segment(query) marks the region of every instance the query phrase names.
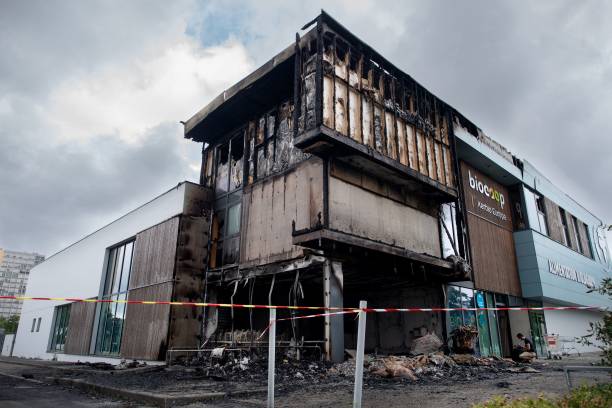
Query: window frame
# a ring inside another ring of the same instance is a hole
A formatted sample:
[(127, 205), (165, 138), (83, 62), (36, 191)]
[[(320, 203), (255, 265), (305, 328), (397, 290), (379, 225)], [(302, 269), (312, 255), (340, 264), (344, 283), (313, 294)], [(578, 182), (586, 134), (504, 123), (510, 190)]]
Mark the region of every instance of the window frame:
[(565, 246), (566, 246), (571, 249), (571, 237), (569, 231), (569, 226), (567, 218), (567, 212), (561, 207), (559, 207), (559, 211), (561, 223), (561, 225), (563, 229), (563, 237), (565, 242)]
[[(108, 356), (120, 355), (121, 343), (127, 307), (126, 301), (129, 290), (129, 280), (131, 276), (135, 245), (135, 238), (133, 237), (107, 249), (107, 254), (99, 299), (113, 302), (100, 302), (96, 312), (96, 322), (95, 341), (93, 345), (93, 354)], [(125, 270), (127, 248), (130, 248), (129, 264)], [(119, 265), (118, 257), (121, 257), (121, 264)], [(110, 328), (106, 325), (112, 321)]]
[(546, 208), (544, 202), (544, 197), (536, 192), (533, 192), (535, 202), (535, 206), (537, 214), (536, 214), (539, 227), (539, 232), (547, 236), (549, 235), (548, 230), (548, 221), (546, 212)]
[[(244, 126), (230, 133), (229, 137), (221, 143), (214, 147), (215, 164), (213, 169), (215, 176), (214, 188), (215, 194), (213, 221), (213, 232), (211, 250), (214, 254), (210, 259), (212, 270), (235, 265), (239, 263), (240, 251), (240, 240), (242, 213), (242, 191), (246, 182), (247, 175), (246, 164), (248, 161), (248, 155), (246, 151), (246, 127)], [(223, 191), (217, 189), (218, 176), (218, 157), (222, 149), (227, 149), (228, 161), (228, 172), (227, 189)], [(241, 166), (240, 171), (241, 179), (239, 185), (232, 185), (232, 162), (233, 150), (239, 145), (242, 141), (242, 156), (239, 163), (237, 161), (236, 166)], [(229, 233), (229, 217), (230, 211), (238, 207), (238, 226), (236, 231)], [(231, 243), (237, 247), (235, 253), (235, 259), (231, 262), (226, 263), (228, 243)], [(223, 222), (220, 226), (218, 222)]]
[(53, 322), (50, 333), (50, 337), (48, 349), (48, 352), (55, 353), (63, 353), (65, 348), (65, 343), (69, 326), (71, 307), (71, 302), (66, 304), (61, 305), (54, 307), (54, 315)]
[(573, 225), (574, 239), (576, 240), (577, 250), (582, 254), (584, 254), (584, 251), (582, 243), (580, 238), (580, 234), (578, 222), (577, 218), (573, 215), (571, 215), (571, 220)]

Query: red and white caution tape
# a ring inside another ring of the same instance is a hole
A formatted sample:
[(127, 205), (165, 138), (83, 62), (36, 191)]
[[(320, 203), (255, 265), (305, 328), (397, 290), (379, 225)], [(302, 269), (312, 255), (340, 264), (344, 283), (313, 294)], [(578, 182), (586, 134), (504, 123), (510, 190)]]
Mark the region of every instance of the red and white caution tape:
[[(27, 301), (51, 301), (74, 302), (97, 303), (116, 303), (131, 304), (206, 307), (244, 308), (251, 309), (276, 309), (299, 310), (315, 310), (336, 311), (340, 314), (345, 313), (353, 313), (359, 311), (359, 308), (326, 307), (322, 306), (299, 306), (277, 305), (232, 304), (204, 302), (149, 301), (145, 300), (127, 300), (70, 298), (50, 297), (1, 296), (0, 299)], [(596, 306), (547, 306), (545, 307), (493, 307), (475, 308), (466, 307), (454, 308), (445, 307), (423, 308), (365, 308), (364, 311), (377, 313), (400, 312), (416, 313), (425, 312), (475, 311), (527, 311), (531, 310), (542, 311), (565, 310), (587, 310), (604, 311), (608, 309)], [(318, 317), (318, 315), (309, 315), (313, 317)]]
[(266, 328), (262, 332), (258, 337), (257, 340), (261, 339), (269, 329), (273, 321), (275, 323), (282, 321), (294, 320), (311, 318), (322, 317), (337, 315), (348, 314), (355, 314), (361, 311), (358, 309), (353, 309), (351, 310), (347, 310), (338, 312), (324, 313), (314, 314), (310, 315), (298, 316), (287, 318), (276, 319), (270, 322)]

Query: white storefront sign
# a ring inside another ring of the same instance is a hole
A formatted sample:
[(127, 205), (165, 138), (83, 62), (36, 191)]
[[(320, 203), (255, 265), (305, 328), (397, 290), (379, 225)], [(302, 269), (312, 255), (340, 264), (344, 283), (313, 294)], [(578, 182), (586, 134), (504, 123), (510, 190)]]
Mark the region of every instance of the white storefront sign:
[(551, 274), (567, 279), (580, 283), (584, 285), (589, 288), (595, 288), (595, 281), (593, 277), (585, 273), (574, 270), (576, 269), (571, 268), (549, 259), (549, 270)]

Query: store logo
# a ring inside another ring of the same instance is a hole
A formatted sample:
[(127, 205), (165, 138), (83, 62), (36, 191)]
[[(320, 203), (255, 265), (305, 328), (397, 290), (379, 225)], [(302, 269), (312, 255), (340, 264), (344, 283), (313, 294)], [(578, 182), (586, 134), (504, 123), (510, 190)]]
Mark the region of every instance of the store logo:
[(585, 273), (576, 271), (575, 269), (562, 265), (560, 263), (553, 261), (549, 259), (549, 270), (551, 274), (565, 278), (582, 284), (589, 288), (595, 288), (595, 281), (593, 277)]
[(469, 182), (470, 187), (475, 190), (497, 202), (501, 207), (503, 209), (505, 201), (503, 194), (479, 180), (478, 180), (476, 176), (472, 174), (470, 170), (468, 170)]

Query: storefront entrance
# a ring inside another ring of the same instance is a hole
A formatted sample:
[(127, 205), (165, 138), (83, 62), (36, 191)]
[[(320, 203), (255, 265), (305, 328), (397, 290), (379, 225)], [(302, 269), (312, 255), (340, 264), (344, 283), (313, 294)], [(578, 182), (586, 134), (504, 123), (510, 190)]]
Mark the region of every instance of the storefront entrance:
[(536, 350), (536, 352), (539, 358), (547, 357), (546, 333), (547, 334), (545, 319), (543, 311), (539, 311), (529, 310), (529, 318), (532, 337), (532, 341)]
[[(448, 334), (460, 326), (470, 326), (478, 329), (478, 336), (475, 343), (474, 351), (477, 355), (486, 356), (496, 356), (501, 357), (505, 355), (504, 343), (500, 330), (500, 325), (505, 324), (500, 319), (499, 312), (491, 310), (465, 311), (451, 311), (447, 313)], [(449, 308), (491, 308), (496, 306), (496, 297), (493, 293), (481, 291), (450, 285), (448, 285), (447, 302)], [(508, 354), (510, 353), (509, 344), (508, 347)], [(507, 325), (507, 317), (505, 321)]]

